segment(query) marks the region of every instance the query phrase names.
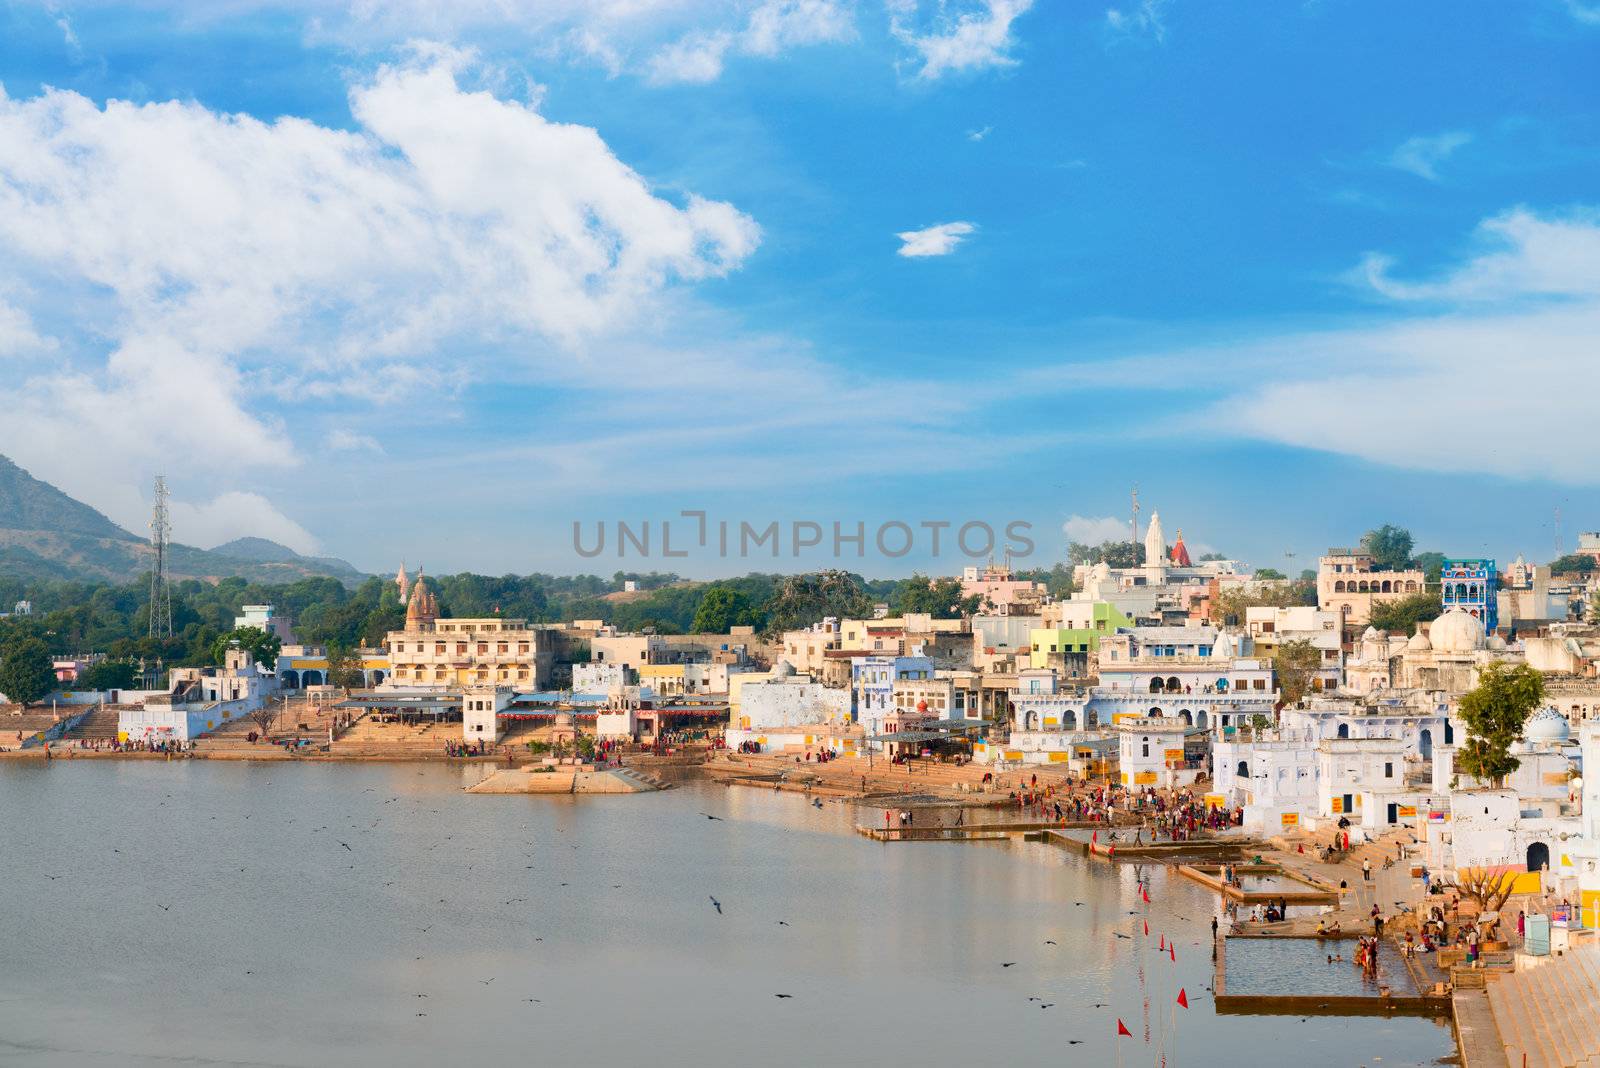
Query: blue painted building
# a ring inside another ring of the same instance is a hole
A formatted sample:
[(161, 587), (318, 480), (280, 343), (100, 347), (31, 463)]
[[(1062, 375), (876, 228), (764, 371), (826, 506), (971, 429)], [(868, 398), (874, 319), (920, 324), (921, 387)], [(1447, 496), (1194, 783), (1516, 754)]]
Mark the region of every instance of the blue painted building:
[(1498, 577), (1495, 561), (1491, 559), (1445, 559), (1441, 572), (1441, 598), (1444, 608), (1463, 607), (1482, 622), (1486, 634), (1493, 634), (1498, 626), (1497, 600), (1498, 590)]
[(931, 658), (923, 656), (871, 655), (852, 659), (852, 684), (855, 721), (864, 726), (868, 735), (880, 733), (883, 719), (894, 709), (893, 685), (897, 680), (910, 679), (926, 680), (934, 677), (934, 664)]

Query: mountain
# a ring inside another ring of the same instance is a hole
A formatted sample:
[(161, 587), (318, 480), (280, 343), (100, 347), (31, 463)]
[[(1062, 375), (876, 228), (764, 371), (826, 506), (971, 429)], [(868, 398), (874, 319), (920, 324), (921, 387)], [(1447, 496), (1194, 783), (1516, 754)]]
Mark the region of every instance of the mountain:
[[(147, 540), (123, 529), (100, 512), (39, 480), (0, 454), (0, 575), (29, 579), (129, 582), (147, 575), (154, 553)], [(304, 556), (267, 539), (241, 538), (209, 550), (173, 543), (169, 550), (169, 567), (173, 578), (221, 579), (234, 576), (265, 583), (286, 583), (313, 576), (332, 577), (351, 585), (366, 576), (344, 560)]]

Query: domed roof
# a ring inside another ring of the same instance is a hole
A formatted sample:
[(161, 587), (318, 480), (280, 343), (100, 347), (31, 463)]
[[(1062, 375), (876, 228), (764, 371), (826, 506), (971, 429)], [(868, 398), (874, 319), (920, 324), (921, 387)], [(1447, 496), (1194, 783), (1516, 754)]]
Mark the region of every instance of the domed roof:
[(1428, 636), (1420, 628), (1416, 633), (1411, 636), (1406, 645), (1407, 651), (1430, 651), (1433, 646)]
[(1482, 623), (1467, 610), (1457, 607), (1446, 612), (1434, 621), (1430, 628), (1430, 640), (1434, 649), (1439, 652), (1460, 653), (1476, 651), (1485, 647), (1485, 633)]
[(1362, 634), (1362, 640), (1377, 640), (1384, 637), (1384, 632), (1379, 631), (1375, 626), (1370, 625)]
[(1524, 725), (1524, 738), (1531, 742), (1564, 742), (1570, 738), (1571, 731), (1569, 721), (1553, 707), (1545, 707), (1535, 712)]
[(1497, 634), (1491, 634), (1486, 640), (1486, 647), (1491, 650), (1502, 651), (1507, 649), (1508, 645), (1505, 639)]
[(795, 669), (791, 663), (785, 659), (780, 658), (774, 665), (770, 673), (772, 677), (793, 677), (796, 673)]
[(1231, 659), (1239, 655), (1240, 642), (1238, 636), (1225, 631), (1218, 634), (1213, 644), (1210, 656), (1214, 659)]
[(576, 720), (572, 713), (563, 711), (558, 713), (554, 718), (554, 725), (559, 728), (571, 728)]

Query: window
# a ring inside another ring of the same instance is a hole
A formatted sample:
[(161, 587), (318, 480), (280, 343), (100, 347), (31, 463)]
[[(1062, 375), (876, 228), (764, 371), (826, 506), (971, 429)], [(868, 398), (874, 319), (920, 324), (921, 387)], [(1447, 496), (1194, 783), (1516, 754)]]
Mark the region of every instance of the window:
[(1393, 767), (1392, 762), (1386, 762), (1384, 766), (1384, 776), (1387, 778), (1393, 778)]
[(1147, 741), (1142, 744), (1142, 756), (1147, 757), (1149, 756), (1149, 745)]

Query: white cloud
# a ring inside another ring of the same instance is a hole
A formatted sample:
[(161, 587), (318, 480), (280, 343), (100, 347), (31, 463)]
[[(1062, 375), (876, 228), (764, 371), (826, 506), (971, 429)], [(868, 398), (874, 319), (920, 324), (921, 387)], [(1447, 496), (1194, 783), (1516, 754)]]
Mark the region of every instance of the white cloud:
[(1430, 181), (1438, 180), (1437, 168), (1445, 160), (1473, 139), (1470, 133), (1459, 131), (1450, 131), (1430, 136), (1415, 136), (1405, 141), (1392, 152), (1387, 161), (1388, 165)]
[(1588, 25), (1600, 25), (1600, 5), (1580, 2), (1580, 0), (1566, 0), (1566, 7), (1571, 17), (1581, 23)]
[(932, 26), (920, 33), (907, 25), (904, 15), (915, 10), (915, 4), (891, 4), (891, 33), (916, 54), (921, 64), (916, 74), (917, 79), (933, 81), (947, 74), (1013, 66), (1018, 62), (1010, 53), (1016, 43), (1011, 31), (1013, 22), (1032, 7), (1033, 0), (980, 0), (978, 4), (952, 17), (942, 3)]
[(982, 142), (992, 131), (992, 126), (985, 126), (980, 129), (969, 130), (966, 135), (968, 140), (974, 142)]
[(379, 455), (384, 453), (383, 448), (375, 438), (369, 435), (357, 433), (343, 428), (336, 428), (329, 433), (325, 442), (327, 448), (334, 452), (368, 452)]
[[(1600, 485), (1589, 422), (1564, 399), (1600, 396), (1600, 368), (1595, 339), (1600, 336), (1600, 213), (1586, 208), (1544, 217), (1521, 207), (1486, 220), (1477, 228), (1480, 240), (1495, 245), (1420, 283), (1396, 283), (1380, 270), (1374, 281), (1396, 316), (1387, 322), (1292, 333), (1099, 362), (1068, 374), (1030, 378), (1030, 389), (1058, 391), (1082, 404), (1085, 389), (1115, 390), (1129, 383), (1181, 378), (1186, 369), (1204, 365), (1216, 401), (1194, 418), (1175, 417), (1149, 434), (1230, 436), (1334, 453), (1399, 468)], [(1417, 300), (1430, 300), (1428, 314), (1416, 314), (1408, 305)]]
[(174, 500), (169, 507), (173, 541), (185, 544), (212, 547), (240, 537), (260, 537), (277, 542), (306, 555), (318, 552), (318, 542), (308, 531), (276, 509), (267, 499), (256, 493), (232, 491), (222, 494), (208, 502), (192, 503)]
[(730, 205), (694, 196), (668, 201), (612, 153), (595, 129), (548, 120), (533, 106), (461, 86), (471, 71), (467, 56), (434, 47), (399, 65), (385, 67), (350, 91), (353, 131), (288, 117), (269, 123), (188, 103), (95, 102), (55, 89), (29, 99), (0, 95), (0, 288), (12, 302), (0, 331), (37, 348), (30, 323), (71, 317), (80, 333), (59, 338), (62, 351), (13, 360), (0, 387), (0, 452), (129, 522), (143, 512), (127, 490), (180, 457), (190, 479), (221, 493), (246, 470), (279, 469), (300, 459), (288, 431), (247, 383), (295, 380), (301, 401), (350, 389), (380, 395), (391, 380), (436, 387), (472, 368), (503, 374), (582, 362), (604, 377), (604, 359), (585, 354), (591, 339), (659, 316), (672, 287), (735, 270), (760, 240), (757, 224)]
[(1169, 0), (1143, 0), (1137, 7), (1125, 9), (1111, 8), (1105, 12), (1106, 25), (1115, 33), (1125, 36), (1144, 36), (1160, 42), (1165, 40), (1165, 13)]
[(1062, 530), (1071, 541), (1089, 545), (1098, 545), (1108, 541), (1127, 541), (1130, 534), (1130, 520), (1111, 517), (1086, 517), (1072, 514), (1062, 525)]
[(839, 0), (768, 0), (752, 11), (742, 30), (691, 31), (654, 54), (646, 64), (651, 82), (661, 84), (676, 82), (703, 83), (714, 81), (722, 74), (725, 59), (729, 52), (772, 59), (790, 48), (854, 39), (856, 33), (852, 12)]
[(925, 229), (901, 232), (896, 235), (904, 242), (898, 252), (901, 257), (915, 258), (942, 256), (953, 252), (966, 236), (975, 231), (976, 227), (969, 222), (958, 221), (932, 226)]
[(0, 360), (15, 357), (38, 355), (52, 351), (58, 346), (55, 339), (41, 336), (27, 312), (0, 299)]
[(1504, 302), (1524, 298), (1600, 298), (1600, 210), (1578, 208), (1564, 215), (1543, 217), (1525, 208), (1516, 208), (1483, 221), (1476, 229), (1476, 239), (1486, 250), (1430, 281), (1408, 282), (1395, 279), (1390, 272), (1393, 259), (1373, 252), (1365, 258), (1357, 276), (1383, 296), (1402, 301)]

